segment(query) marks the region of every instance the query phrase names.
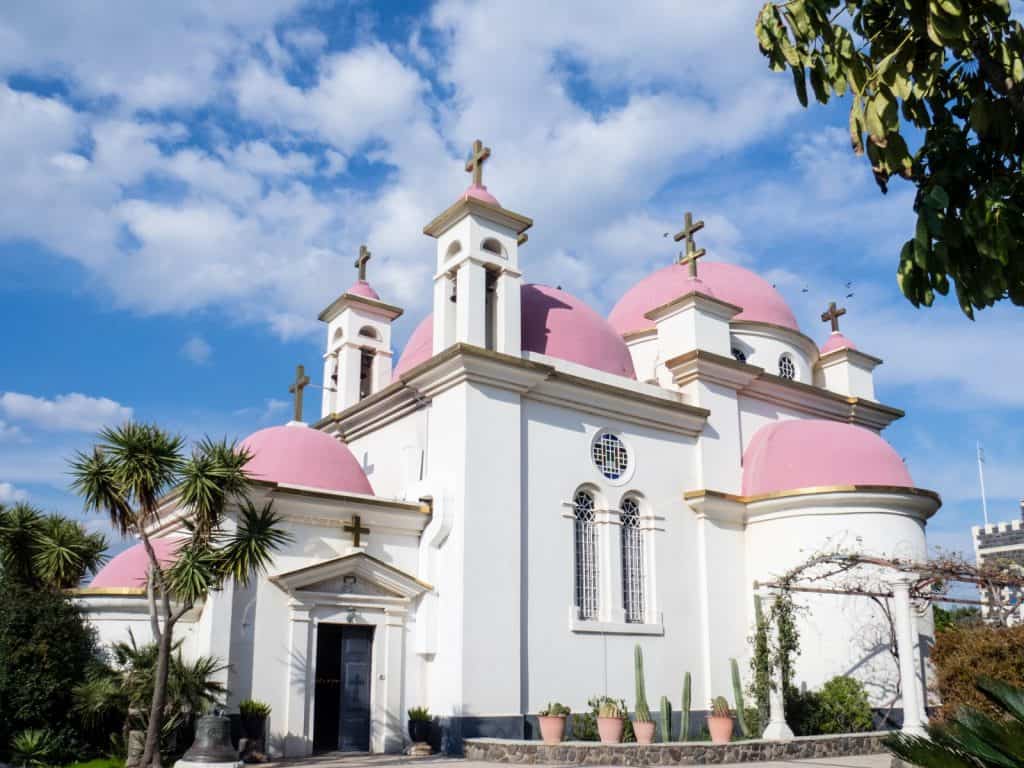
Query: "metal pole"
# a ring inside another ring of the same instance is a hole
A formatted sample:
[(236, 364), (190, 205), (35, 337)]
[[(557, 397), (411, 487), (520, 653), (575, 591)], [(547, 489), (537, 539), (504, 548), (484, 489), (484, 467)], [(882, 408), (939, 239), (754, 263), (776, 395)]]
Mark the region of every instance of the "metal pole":
[(987, 502), (983, 471), (984, 459), (984, 454), (979, 440), (977, 443), (977, 459), (981, 496), (984, 521), (985, 526), (989, 526), (989, 521), (987, 509)]

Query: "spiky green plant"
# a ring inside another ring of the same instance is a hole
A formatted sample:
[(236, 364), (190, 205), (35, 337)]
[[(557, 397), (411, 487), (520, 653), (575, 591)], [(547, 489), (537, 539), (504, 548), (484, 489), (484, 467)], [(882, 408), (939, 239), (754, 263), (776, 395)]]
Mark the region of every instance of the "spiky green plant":
[(15, 766), (27, 768), (46, 768), (54, 763), (59, 750), (59, 745), (56, 736), (48, 729), (27, 729), (16, 734), (13, 738), (11, 744), (12, 761)]
[(244, 717), (258, 717), (267, 718), (271, 713), (272, 709), (270, 705), (264, 702), (250, 698), (244, 700), (239, 703), (239, 712)]
[(743, 696), (742, 682), (740, 677), (739, 666), (736, 659), (732, 658), (730, 661), (732, 681), (736, 710), (736, 716), (741, 732), (744, 737), (750, 738), (751, 737), (745, 715), (745, 706)]
[(636, 720), (639, 722), (651, 722), (652, 720), (646, 697), (644, 673), (642, 650), (640, 645), (636, 643), (635, 650), (635, 689), (636, 701), (635, 708)]
[(671, 741), (672, 723), (671, 724), (672, 712), (671, 703), (667, 696), (662, 696), (660, 702), (660, 733), (662, 742), (666, 743)]
[(727, 699), (719, 695), (712, 700), (711, 705), (712, 716), (717, 717), (731, 717), (731, 713)]
[(994, 718), (971, 707), (961, 707), (949, 721), (927, 727), (928, 738), (913, 737), (900, 733), (888, 737), (883, 743), (898, 757), (908, 763), (926, 768), (1007, 768), (1024, 765), (1024, 689), (985, 676), (977, 678), (976, 687), (1004, 713), (1002, 717)]
[(680, 737), (680, 741), (688, 741), (691, 709), (691, 675), (688, 670), (684, 675), (684, 681), (682, 694), (681, 711)]
[(67, 589), (76, 587), (88, 573), (95, 574), (106, 561), (106, 539), (100, 533), (87, 533), (80, 523), (60, 515), (46, 515), (28, 503), (20, 503), (8, 508), (0, 506), (0, 571), (20, 583), (35, 589)]

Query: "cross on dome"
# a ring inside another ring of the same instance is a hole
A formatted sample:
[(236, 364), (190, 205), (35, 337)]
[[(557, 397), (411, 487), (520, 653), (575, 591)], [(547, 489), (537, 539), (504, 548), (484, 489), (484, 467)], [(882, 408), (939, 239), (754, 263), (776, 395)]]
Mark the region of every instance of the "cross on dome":
[(364, 243), (359, 248), (359, 255), (354, 265), (358, 270), (358, 279), (362, 282), (366, 282), (367, 265), (368, 261), (372, 258), (372, 254)]
[(688, 211), (684, 217), (684, 228), (674, 235), (674, 241), (679, 242), (685, 238), (686, 242), (685, 256), (679, 259), (679, 264), (685, 264), (689, 266), (689, 274), (691, 278), (697, 278), (697, 260), (707, 254), (704, 248), (697, 249), (693, 235), (705, 227), (703, 219), (693, 223), (692, 213)]
[(304, 365), (298, 365), (296, 369), (296, 378), (293, 384), (289, 386), (289, 393), (294, 394), (294, 419), (297, 423), (302, 421), (303, 399), (303, 389), (310, 384), (310, 378), (304, 374)]
[(834, 301), (829, 304), (828, 310), (821, 315), (821, 322), (831, 322), (831, 330), (834, 334), (839, 332), (839, 317), (845, 315), (847, 311), (845, 308), (837, 308), (837, 304)]
[(465, 171), (472, 173), (472, 185), (478, 187), (483, 187), (482, 176), (483, 163), (490, 157), (491, 151), (490, 147), (485, 147), (478, 138), (473, 144), (465, 165)]

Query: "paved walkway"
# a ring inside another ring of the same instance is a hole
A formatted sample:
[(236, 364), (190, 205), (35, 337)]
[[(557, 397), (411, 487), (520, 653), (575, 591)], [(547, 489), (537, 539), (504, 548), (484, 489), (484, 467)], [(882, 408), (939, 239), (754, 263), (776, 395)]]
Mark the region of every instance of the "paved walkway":
[[(500, 764), (440, 756), (425, 758), (413, 758), (403, 755), (378, 755), (333, 753), (299, 760), (267, 764), (267, 768), (274, 766), (293, 768), (384, 768), (417, 764), (427, 768), (492, 768)], [(802, 760), (719, 764), (714, 768), (889, 768), (891, 759), (889, 754), (871, 755)]]

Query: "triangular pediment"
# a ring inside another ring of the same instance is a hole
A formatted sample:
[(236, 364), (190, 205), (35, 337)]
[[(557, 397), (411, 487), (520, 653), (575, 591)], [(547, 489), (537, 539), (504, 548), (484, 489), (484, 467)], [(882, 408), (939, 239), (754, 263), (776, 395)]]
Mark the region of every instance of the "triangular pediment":
[(396, 567), (362, 552), (354, 552), (297, 569), (271, 576), (270, 580), (289, 593), (310, 592), (336, 594), (383, 595), (411, 599), (431, 590), (432, 586), (419, 580), (414, 576)]

